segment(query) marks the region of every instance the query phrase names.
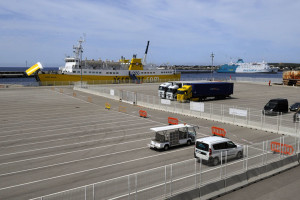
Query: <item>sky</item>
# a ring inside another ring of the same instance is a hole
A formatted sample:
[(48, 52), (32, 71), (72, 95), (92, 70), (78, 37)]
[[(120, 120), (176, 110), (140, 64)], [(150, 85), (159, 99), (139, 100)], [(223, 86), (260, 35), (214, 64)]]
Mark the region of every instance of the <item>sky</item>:
[(73, 56), (73, 47), (81, 37), (85, 37), (83, 57), (88, 59), (117, 60), (122, 56), (130, 59), (134, 53), (141, 59), (144, 55), (148, 39), (150, 43), (147, 59), (148, 63), (176, 65), (208, 65), (212, 63), (211, 55), (212, 51), (214, 55), (213, 65), (218, 65), (234, 61), (239, 58), (243, 58), (247, 62), (265, 61), (271, 63), (277, 62), (300, 63), (300, 11), (300, 1), (296, 0), (25, 0), (1, 0), (0, 5), (0, 42), (1, 46), (0, 67), (24, 67), (27, 60), (28, 66), (40, 61), (44, 67), (56, 67), (63, 66), (65, 56)]

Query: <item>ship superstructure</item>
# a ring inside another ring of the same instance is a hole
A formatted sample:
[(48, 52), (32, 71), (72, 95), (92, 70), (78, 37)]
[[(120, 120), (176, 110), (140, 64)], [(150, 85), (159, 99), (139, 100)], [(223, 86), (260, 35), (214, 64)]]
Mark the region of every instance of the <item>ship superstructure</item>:
[(278, 69), (276, 68), (272, 68), (265, 62), (260, 62), (246, 63), (242, 60), (244, 59), (237, 59), (239, 60), (235, 63), (231, 62), (232, 63), (222, 65), (217, 71), (217, 72), (222, 73), (277, 73)]

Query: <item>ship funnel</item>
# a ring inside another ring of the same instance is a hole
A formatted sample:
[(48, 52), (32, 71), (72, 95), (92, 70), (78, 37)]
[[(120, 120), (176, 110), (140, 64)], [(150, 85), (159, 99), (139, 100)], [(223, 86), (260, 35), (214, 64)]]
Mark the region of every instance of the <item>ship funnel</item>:
[(36, 63), (36, 64), (32, 66), (28, 69), (25, 71), (27, 75), (28, 76), (29, 76), (35, 72), (40, 69), (43, 69), (42, 64), (39, 62)]
[(144, 56), (143, 62), (144, 66), (146, 63), (146, 59), (148, 51), (148, 49), (150, 41), (147, 41), (147, 44)]

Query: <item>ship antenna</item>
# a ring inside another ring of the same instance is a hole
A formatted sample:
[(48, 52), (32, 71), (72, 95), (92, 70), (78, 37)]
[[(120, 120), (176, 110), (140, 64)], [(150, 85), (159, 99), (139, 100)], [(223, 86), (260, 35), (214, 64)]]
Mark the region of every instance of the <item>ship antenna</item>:
[(146, 63), (146, 59), (148, 51), (149, 43), (151, 41), (148, 41), (147, 44), (144, 56), (143, 61), (143, 65), (147, 64)]
[(212, 59), (211, 72), (211, 82), (213, 78), (213, 61), (215, 56), (213, 52), (212, 52), (210, 56)]
[(83, 39), (81, 36), (80, 39), (78, 41), (78, 45), (76, 46), (73, 45), (73, 47), (74, 51), (73, 51), (75, 55), (75, 60), (78, 60), (78, 63), (76, 64), (79, 68), (79, 66), (82, 60), (82, 56), (83, 50), (82, 44), (85, 40), (85, 34), (82, 35), (84, 35)]

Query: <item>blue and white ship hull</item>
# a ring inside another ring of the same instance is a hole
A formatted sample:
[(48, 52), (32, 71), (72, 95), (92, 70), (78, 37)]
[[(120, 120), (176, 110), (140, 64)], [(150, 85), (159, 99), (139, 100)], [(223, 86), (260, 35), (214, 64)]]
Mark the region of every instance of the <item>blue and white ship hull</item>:
[(225, 64), (220, 67), (217, 71), (219, 73), (277, 73), (278, 69), (274, 68), (271, 68), (268, 64), (264, 62), (250, 63), (243, 63), (245, 62), (241, 59), (240, 59), (235, 63)]

